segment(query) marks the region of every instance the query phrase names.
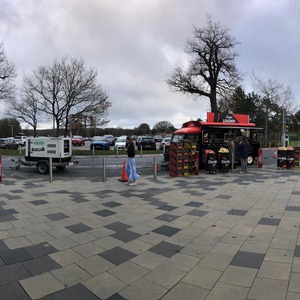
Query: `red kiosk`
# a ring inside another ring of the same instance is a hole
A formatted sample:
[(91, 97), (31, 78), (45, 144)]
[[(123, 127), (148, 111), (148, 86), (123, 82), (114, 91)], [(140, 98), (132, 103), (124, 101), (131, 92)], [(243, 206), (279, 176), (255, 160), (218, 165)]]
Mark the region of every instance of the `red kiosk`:
[[(259, 139), (259, 135), (263, 133), (262, 128), (258, 128), (255, 123), (250, 122), (248, 115), (237, 114), (215, 113), (208, 112), (206, 121), (196, 120), (198, 121), (190, 121), (183, 123), (182, 127), (174, 132), (171, 143), (173, 148), (182, 143), (189, 143), (194, 146), (195, 151), (199, 153), (199, 169), (206, 169), (207, 159), (207, 150), (211, 150), (217, 154), (221, 148), (228, 148), (230, 139), (234, 140), (236, 147), (243, 136), (246, 136), (249, 142), (249, 151), (247, 160), (248, 164), (253, 164), (256, 159), (258, 159), (260, 146)], [(231, 157), (235, 157), (235, 163), (239, 163), (239, 155), (236, 148), (235, 154)], [(178, 164), (173, 158), (173, 164), (179, 165)]]

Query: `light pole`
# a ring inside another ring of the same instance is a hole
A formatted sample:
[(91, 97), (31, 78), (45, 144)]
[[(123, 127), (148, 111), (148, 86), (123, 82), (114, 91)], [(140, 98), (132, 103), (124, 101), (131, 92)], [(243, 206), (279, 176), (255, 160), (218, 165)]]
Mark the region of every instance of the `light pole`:
[(7, 126), (11, 127), (11, 137), (15, 136), (13, 134), (13, 125), (9, 125)]

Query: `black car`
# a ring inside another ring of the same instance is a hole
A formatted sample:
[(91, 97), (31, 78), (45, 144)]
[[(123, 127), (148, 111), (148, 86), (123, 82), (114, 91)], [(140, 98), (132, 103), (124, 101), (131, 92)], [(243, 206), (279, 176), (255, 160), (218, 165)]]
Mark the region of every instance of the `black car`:
[(153, 137), (149, 136), (141, 136), (143, 137), (139, 137), (136, 143), (137, 143), (137, 147), (139, 151), (142, 147), (143, 150), (156, 150), (156, 143)]
[(160, 135), (155, 135), (154, 138), (155, 141), (159, 143), (161, 143), (163, 139), (164, 138)]
[(0, 149), (18, 149), (19, 145), (13, 138), (0, 138)]

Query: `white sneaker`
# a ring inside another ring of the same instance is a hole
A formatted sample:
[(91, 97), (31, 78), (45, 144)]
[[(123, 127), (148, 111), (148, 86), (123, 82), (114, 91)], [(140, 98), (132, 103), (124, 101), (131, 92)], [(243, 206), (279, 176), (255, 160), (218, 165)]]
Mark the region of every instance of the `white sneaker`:
[(132, 182), (130, 181), (128, 181), (124, 184), (128, 185)]
[(131, 182), (127, 185), (132, 186), (136, 186), (136, 182), (134, 181), (135, 182)]

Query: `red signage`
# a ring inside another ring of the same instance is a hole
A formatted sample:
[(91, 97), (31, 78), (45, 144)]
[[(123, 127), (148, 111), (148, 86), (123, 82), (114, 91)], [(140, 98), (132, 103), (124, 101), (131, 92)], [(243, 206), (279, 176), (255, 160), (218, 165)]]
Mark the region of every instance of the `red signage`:
[(249, 117), (248, 115), (236, 114), (218, 113), (207, 112), (207, 122), (211, 122), (228, 123), (249, 123)]

